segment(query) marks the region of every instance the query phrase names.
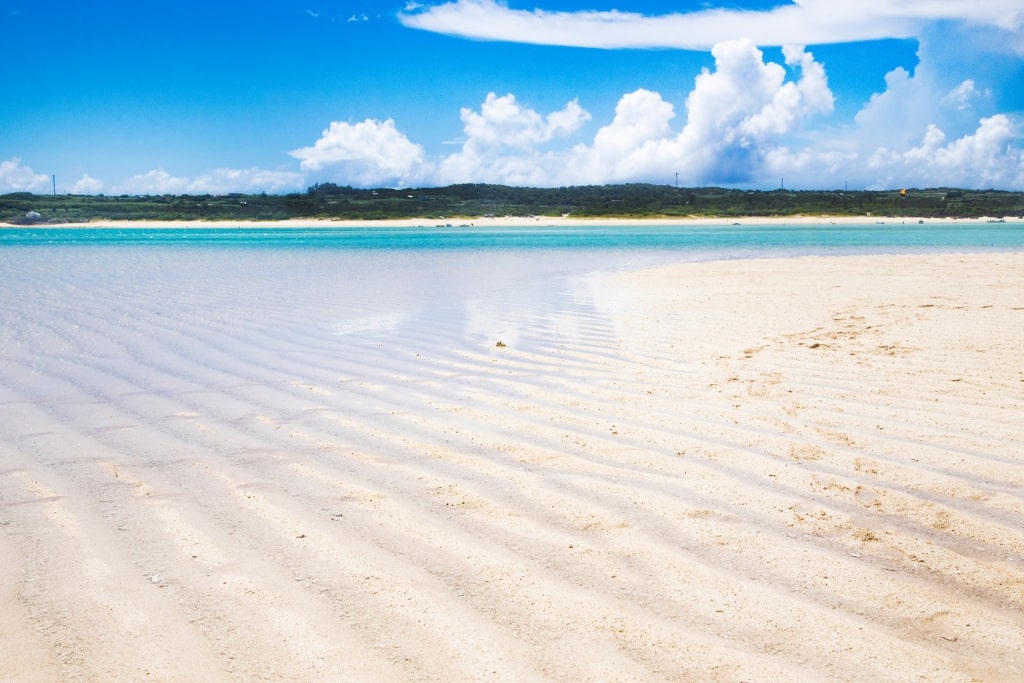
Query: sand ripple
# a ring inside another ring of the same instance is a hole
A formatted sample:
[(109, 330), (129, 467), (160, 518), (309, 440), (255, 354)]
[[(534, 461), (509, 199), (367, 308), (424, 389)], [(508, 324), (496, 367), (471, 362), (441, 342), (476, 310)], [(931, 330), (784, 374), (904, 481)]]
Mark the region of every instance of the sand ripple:
[(0, 301), (0, 605), (0, 680), (341, 680), (1018, 681), (1024, 676), (1024, 256), (1013, 254), (820, 258), (694, 264), (487, 288), (416, 287), (415, 279), (375, 290), (366, 273), (338, 275), (325, 263), (306, 272), (298, 261), (272, 273), (217, 255), (196, 256), (172, 274), (151, 251), (125, 266), (124, 256), (79, 251), (56, 276), (34, 265), (4, 263), (8, 279)]

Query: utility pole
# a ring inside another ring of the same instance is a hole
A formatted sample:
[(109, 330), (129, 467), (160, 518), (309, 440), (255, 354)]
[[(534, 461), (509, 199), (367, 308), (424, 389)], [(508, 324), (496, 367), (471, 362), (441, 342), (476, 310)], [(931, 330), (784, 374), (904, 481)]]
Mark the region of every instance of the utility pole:
[(677, 190), (679, 186), (679, 182), (678, 177), (679, 176), (678, 172), (675, 172), (675, 186)]
[(52, 174), (52, 176), (53, 196), (57, 196), (56, 195), (55, 174)]

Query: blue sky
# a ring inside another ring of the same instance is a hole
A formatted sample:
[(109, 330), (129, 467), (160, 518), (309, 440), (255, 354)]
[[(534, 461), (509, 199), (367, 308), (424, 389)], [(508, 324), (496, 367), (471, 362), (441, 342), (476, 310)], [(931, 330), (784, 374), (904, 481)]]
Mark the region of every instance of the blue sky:
[(1024, 9), (1019, 0), (835, 0), (622, 3), (616, 0), (452, 0), (447, 2), (284, 0), (273, 2), (89, 2), (0, 0), (5, 103), (0, 110), (0, 191), (50, 192), (54, 174), (58, 193), (148, 194), (303, 191), (313, 183), (405, 187), (481, 182), (541, 186), (641, 182), (723, 186), (866, 189), (947, 186), (1024, 190)]

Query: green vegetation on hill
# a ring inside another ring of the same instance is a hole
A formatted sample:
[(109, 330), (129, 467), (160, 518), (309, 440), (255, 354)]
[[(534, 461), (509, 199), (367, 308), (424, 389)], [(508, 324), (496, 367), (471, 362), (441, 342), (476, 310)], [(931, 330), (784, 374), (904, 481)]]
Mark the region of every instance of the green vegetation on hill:
[(463, 184), (439, 188), (395, 189), (356, 189), (328, 183), (311, 186), (304, 194), (270, 195), (262, 194), (127, 196), (38, 195), (24, 192), (0, 195), (0, 222), (20, 224), (53, 224), (99, 220), (216, 220), (241, 221), (315, 218), (361, 220), (422, 217), (437, 221), (452, 217), (501, 216), (550, 216), (650, 218), (665, 217), (760, 217), (801, 215), (955, 217), (1024, 216), (1024, 193), (989, 190), (965, 190), (950, 188), (898, 191), (765, 191), (716, 188), (679, 188), (661, 185), (637, 184), (551, 188), (527, 188), (480, 184)]

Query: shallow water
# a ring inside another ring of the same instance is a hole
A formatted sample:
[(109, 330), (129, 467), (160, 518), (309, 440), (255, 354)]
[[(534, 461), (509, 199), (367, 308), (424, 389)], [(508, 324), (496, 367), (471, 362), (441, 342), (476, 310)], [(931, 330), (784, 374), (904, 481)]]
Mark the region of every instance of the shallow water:
[[(379, 344), (379, 335), (438, 348), (514, 341), (532, 348), (563, 343), (593, 312), (588, 291), (590, 274), (677, 262), (843, 254), (1010, 250), (1024, 249), (1024, 225), (1013, 223), (943, 225), (657, 226), (410, 228), (165, 228), (99, 229), (23, 228), (0, 230), (0, 270), (5, 280), (0, 307), (16, 318), (64, 310), (68, 319), (102, 319), (117, 309), (116, 316), (173, 319), (183, 332), (200, 320), (241, 327), (251, 334), (360, 343)], [(25, 335), (23, 324), (4, 335)]]
[(753, 254), (768, 255), (844, 252), (867, 250), (923, 250), (959, 248), (1012, 249), (1024, 247), (1024, 223), (920, 223), (880, 222), (874, 225), (733, 225), (729, 226), (644, 224), (640, 225), (567, 227), (563, 226), (435, 227), (394, 228), (370, 226), (359, 228), (310, 227), (266, 228), (240, 226), (236, 228), (103, 228), (93, 229), (33, 228), (0, 229), (0, 245), (158, 245), (261, 248), (428, 251), (433, 250), (455, 250), (506, 251), (510, 250), (663, 251), (718, 258)]
[[(663, 680), (684, 671), (694, 680), (916, 680), (924, 670), (948, 679), (1020, 680), (1019, 418), (1024, 378), (999, 372), (1019, 367), (1021, 269), (999, 264), (1016, 256), (936, 258), (927, 283), (902, 296), (901, 259), (886, 259), (870, 279), (846, 280), (857, 259), (695, 264), (666, 287), (605, 273), (661, 263), (806, 254), (1021, 250), (1019, 226), (892, 230), (822, 228), (451, 231), (194, 231), (18, 231), (18, 243), (0, 240), (0, 555), (6, 559), (4, 614), (41, 680), (134, 680), (156, 670), (170, 678), (224, 680), (349, 678), (353, 680), (478, 680), (500, 671), (506, 680)], [(809, 273), (795, 285), (777, 274), (803, 264)]]

